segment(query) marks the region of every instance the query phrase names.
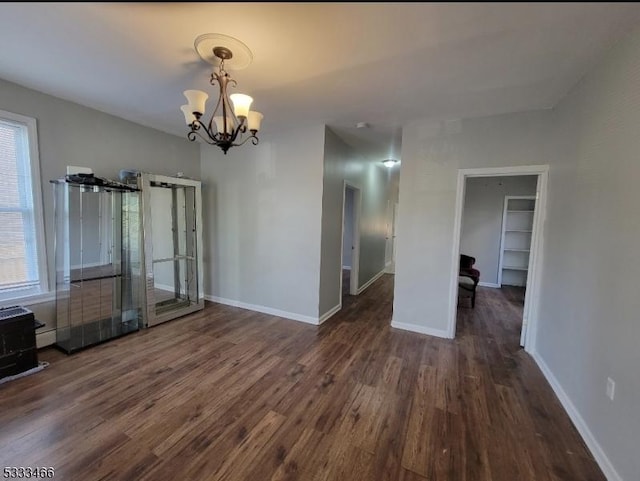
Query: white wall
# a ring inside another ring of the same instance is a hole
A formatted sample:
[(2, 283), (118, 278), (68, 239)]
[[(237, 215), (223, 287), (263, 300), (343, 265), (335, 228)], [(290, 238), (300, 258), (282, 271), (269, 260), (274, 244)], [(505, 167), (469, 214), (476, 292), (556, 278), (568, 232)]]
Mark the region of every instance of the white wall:
[(204, 262), (204, 293), (215, 300), (278, 313), (283, 316), (310, 321), (318, 319), (318, 306), (324, 136), (324, 124), (302, 128), (279, 135), (270, 135), (257, 146), (249, 144), (231, 149), (225, 156), (218, 147), (203, 145), (201, 155), (205, 257)]
[(351, 268), (352, 264), (352, 257), (354, 242), (353, 234), (354, 236), (354, 190), (346, 187), (345, 194), (343, 240), (342, 244), (343, 246), (343, 252), (342, 263), (343, 267)]
[[(637, 480), (640, 472), (640, 324), (640, 298), (638, 294), (640, 215), (638, 208), (638, 181), (640, 177), (640, 31), (636, 31), (612, 50), (607, 56), (555, 109), (553, 121), (558, 150), (549, 178), (548, 218), (544, 268), (539, 316), (540, 321), (536, 348), (620, 477), (610, 475), (609, 479)], [(615, 401), (611, 401), (604, 395), (608, 375), (616, 381)]]
[(341, 276), (342, 206), (344, 184), (345, 180), (360, 188), (362, 197), (360, 216), (360, 249), (358, 286), (362, 286), (385, 269), (385, 258), (387, 215), (387, 201), (389, 197), (389, 173), (379, 160), (368, 159), (359, 155), (350, 148), (327, 127), (325, 135), (324, 170), (322, 202), (322, 248), (320, 278), (320, 316), (326, 313), (341, 303), (340, 280)]
[[(185, 139), (136, 124), (104, 113), (5, 81), (0, 79), (0, 109), (35, 118), (37, 122), (39, 142), (40, 164), (46, 243), (50, 289), (55, 290), (55, 259), (53, 247), (54, 231), (53, 190), (49, 180), (65, 176), (67, 164), (90, 167), (98, 176), (117, 179), (120, 170), (130, 168), (172, 176), (179, 171), (193, 178), (199, 178), (199, 146)], [(53, 301), (30, 306), (39, 319), (47, 323), (46, 330), (55, 327), (55, 306)]]
[(548, 143), (553, 131), (551, 111), (536, 111), (448, 122), (416, 121), (406, 126), (403, 132), (398, 221), (394, 308), (393, 321), (417, 331), (446, 337), (450, 306), (448, 301), (453, 255), (453, 236), (458, 168), (464, 168), (548, 164), (553, 148)]
[(475, 268), (481, 272), (481, 281), (497, 285), (501, 244), (502, 222), (505, 196), (518, 195), (536, 195), (537, 176), (509, 176), (507, 177), (489, 177), (467, 178), (466, 185), (460, 244), (460, 252), (476, 258)]

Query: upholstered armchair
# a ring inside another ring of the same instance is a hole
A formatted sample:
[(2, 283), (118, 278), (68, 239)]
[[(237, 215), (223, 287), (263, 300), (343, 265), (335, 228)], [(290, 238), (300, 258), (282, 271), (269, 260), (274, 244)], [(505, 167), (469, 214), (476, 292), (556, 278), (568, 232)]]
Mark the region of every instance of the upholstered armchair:
[(475, 263), (476, 259), (471, 256), (461, 254), (460, 257), (459, 280), (459, 288), (463, 289), (471, 293), (471, 303), (473, 309), (475, 306), (476, 289), (480, 279), (480, 272), (473, 267)]

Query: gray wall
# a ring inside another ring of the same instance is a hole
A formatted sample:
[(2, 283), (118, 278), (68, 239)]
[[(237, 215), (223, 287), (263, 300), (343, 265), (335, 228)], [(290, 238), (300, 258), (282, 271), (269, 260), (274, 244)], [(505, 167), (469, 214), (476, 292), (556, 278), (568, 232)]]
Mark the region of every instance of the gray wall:
[[(637, 252), (640, 226), (637, 203), (640, 168), (640, 31), (616, 45), (607, 55), (554, 110), (513, 114), (444, 123), (417, 121), (407, 126), (403, 131), (400, 207), (394, 312), (394, 321), (405, 323), (425, 332), (445, 336), (450, 305), (449, 301), (457, 169), (462, 168), (550, 164), (540, 299), (538, 304), (537, 358), (555, 384), (610, 479), (636, 480), (639, 472), (640, 394), (640, 329), (636, 274), (640, 269), (640, 258)], [(616, 381), (616, 396), (613, 402), (604, 395), (608, 375)]]
[(342, 263), (343, 267), (352, 267), (352, 257), (354, 242), (354, 219), (355, 221), (354, 212), (354, 190), (348, 187), (345, 191), (344, 220), (343, 243), (343, 252)]
[[(70, 102), (16, 85), (0, 79), (0, 109), (31, 117), (37, 120), (46, 242), (50, 289), (55, 290), (55, 275), (53, 241), (53, 189), (48, 180), (64, 176), (67, 165), (87, 166), (93, 169), (96, 175), (116, 179), (120, 169), (130, 168), (168, 175), (181, 171), (187, 176), (198, 178), (200, 173), (199, 146), (181, 138), (149, 128)], [(54, 304), (49, 302), (29, 307), (52, 329), (55, 324)]]
[(403, 131), (398, 222), (394, 309), (393, 322), (410, 325), (421, 331), (446, 337), (450, 310), (449, 291), (452, 272), (454, 219), (458, 169), (465, 168), (545, 164), (551, 159), (554, 149), (550, 142), (553, 134), (552, 111), (534, 111), (530, 112), (487, 117), (451, 122), (416, 121), (406, 126)]
[(304, 317), (318, 319), (318, 307), (323, 153), (324, 145), (324, 124), (297, 129), (283, 134), (271, 134), (257, 146), (248, 144), (230, 150), (226, 157), (218, 147), (202, 146), (201, 159), (203, 190), (204, 243), (206, 247), (204, 262), (204, 292), (208, 296), (260, 308), (267, 308), (286, 317)]
[(365, 284), (385, 268), (385, 257), (387, 217), (387, 203), (390, 193), (389, 173), (380, 161), (366, 158), (357, 154), (327, 127), (325, 135), (324, 154), (324, 170), (322, 200), (322, 232), (320, 282), (320, 317), (341, 303), (340, 280), (341, 276), (342, 210), (343, 189), (345, 180), (358, 187), (361, 191), (359, 280), (359, 287)]
[(537, 176), (510, 176), (508, 177), (490, 177), (470, 178), (466, 179), (466, 185), (460, 244), (460, 252), (475, 257), (476, 261), (475, 267), (481, 272), (481, 282), (497, 284), (500, 254), (504, 200), (506, 195), (536, 195)]
[[(539, 316), (540, 324), (536, 348), (623, 480), (636, 481), (640, 472), (640, 326), (637, 274), (640, 270), (638, 248), (640, 237), (640, 214), (638, 210), (638, 180), (640, 176), (640, 31), (636, 31), (612, 50), (607, 56), (555, 109), (553, 123), (558, 148), (549, 177), (547, 231)], [(608, 375), (616, 381), (616, 394), (613, 402), (604, 395)]]

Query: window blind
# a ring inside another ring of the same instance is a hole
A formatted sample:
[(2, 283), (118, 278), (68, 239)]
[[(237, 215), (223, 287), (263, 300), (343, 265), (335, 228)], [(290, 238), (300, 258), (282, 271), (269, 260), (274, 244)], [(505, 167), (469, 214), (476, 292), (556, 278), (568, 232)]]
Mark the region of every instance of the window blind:
[(0, 293), (7, 293), (12, 290), (30, 288), (39, 286), (38, 253), (34, 210), (29, 147), (28, 129), (26, 125), (0, 118)]

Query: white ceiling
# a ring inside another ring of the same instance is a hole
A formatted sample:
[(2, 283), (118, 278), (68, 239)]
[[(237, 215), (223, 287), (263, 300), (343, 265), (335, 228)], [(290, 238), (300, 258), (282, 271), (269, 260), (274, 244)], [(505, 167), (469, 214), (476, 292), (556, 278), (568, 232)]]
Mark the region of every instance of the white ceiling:
[[(232, 3), (1, 3), (0, 8), (0, 77), (8, 80), (174, 134), (187, 134), (179, 106), (186, 102), (181, 91), (192, 87), (216, 93), (208, 83), (210, 67), (198, 58), (192, 41), (203, 32), (232, 35), (247, 44), (254, 54), (254, 62), (245, 70), (232, 73), (238, 81), (238, 90), (254, 96), (254, 108), (265, 113), (263, 139), (270, 132), (306, 123), (325, 122), (349, 143), (384, 158), (399, 154), (400, 125), (415, 118), (451, 119), (553, 107), (611, 45), (640, 22), (640, 4), (620, 3), (493, 3)], [(356, 130), (356, 122), (368, 122), (372, 128)]]

